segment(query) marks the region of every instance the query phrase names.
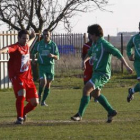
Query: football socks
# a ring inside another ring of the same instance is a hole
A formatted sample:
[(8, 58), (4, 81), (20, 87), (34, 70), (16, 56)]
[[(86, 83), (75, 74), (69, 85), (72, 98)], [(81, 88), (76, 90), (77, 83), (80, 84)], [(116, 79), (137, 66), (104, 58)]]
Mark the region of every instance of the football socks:
[(114, 110), (113, 109), (104, 95), (101, 94), (97, 99), (102, 106), (106, 109), (108, 113), (110, 113)]
[(23, 96), (18, 96), (16, 100), (16, 106), (17, 114), (17, 118), (21, 117), (22, 119), (23, 117), (23, 115), (24, 111), (23, 113), (24, 109), (24, 105), (25, 97)]
[(81, 117), (82, 117), (87, 107), (90, 100), (90, 96), (86, 96), (84, 95), (81, 99), (80, 107), (79, 108), (79, 112), (78, 112)]
[(135, 86), (133, 92), (134, 90), (133, 94), (135, 92), (139, 92), (140, 90), (140, 83), (137, 83)]
[(24, 107), (24, 116), (29, 112), (35, 109), (35, 105), (34, 107), (30, 102)]
[(42, 102), (44, 102), (48, 96), (50, 92), (50, 88), (49, 90), (47, 87), (45, 87), (43, 97)]
[(42, 88), (39, 84), (39, 91), (38, 95), (40, 98), (43, 90), (43, 86)]

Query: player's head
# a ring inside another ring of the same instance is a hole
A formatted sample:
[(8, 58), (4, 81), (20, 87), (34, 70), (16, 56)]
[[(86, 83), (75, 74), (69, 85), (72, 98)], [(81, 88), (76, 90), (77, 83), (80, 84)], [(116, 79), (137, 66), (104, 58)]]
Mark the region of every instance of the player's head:
[(102, 37), (103, 37), (103, 30), (101, 26), (97, 24), (92, 24), (94, 25), (88, 26), (88, 30), (87, 31), (90, 36), (90, 38), (93, 40), (91, 41), (96, 41), (97, 38)]
[(29, 40), (29, 32), (26, 30), (20, 30), (18, 33), (18, 42), (21, 46), (25, 46), (26, 44)]
[(50, 30), (46, 29), (43, 31), (43, 39), (47, 42), (49, 42), (51, 37), (51, 33)]
[(103, 35), (103, 30), (101, 26), (97, 24), (92, 24), (94, 25), (88, 26), (88, 31), (87, 32), (92, 35), (97, 35), (95, 36), (102, 37)]

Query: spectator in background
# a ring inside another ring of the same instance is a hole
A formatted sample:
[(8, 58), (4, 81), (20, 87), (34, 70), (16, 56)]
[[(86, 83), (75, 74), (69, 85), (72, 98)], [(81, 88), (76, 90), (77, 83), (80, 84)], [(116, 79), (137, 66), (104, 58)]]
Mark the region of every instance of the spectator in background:
[(129, 88), (128, 91), (127, 101), (130, 102), (134, 97), (134, 93), (136, 92), (140, 92), (140, 21), (139, 23), (139, 33), (131, 37), (131, 38), (127, 45), (127, 55), (130, 61), (134, 61), (134, 68), (136, 72), (137, 76), (138, 83), (132, 88)]
[[(43, 32), (43, 39), (35, 44), (35, 45), (31, 54), (32, 54), (33, 58), (33, 64), (34, 62), (34, 56), (36, 53), (38, 57), (39, 71), (39, 89), (38, 93), (39, 97), (39, 101), (41, 104), (41, 106), (48, 106), (45, 102), (45, 101), (48, 96), (50, 92), (50, 90), (51, 84), (54, 79), (55, 70), (54, 72), (55, 61), (53, 60), (58, 60), (59, 58), (59, 53), (57, 45), (51, 40), (51, 32), (49, 30), (45, 29)], [(43, 98), (41, 98), (42, 93), (44, 90)]]
[(88, 32), (93, 43), (91, 48), (89, 49), (88, 53), (83, 62), (83, 66), (85, 69), (86, 65), (85, 64), (88, 59), (89, 61), (90, 57), (91, 57), (94, 62), (93, 65), (93, 73), (92, 77), (86, 84), (83, 89), (83, 94), (79, 108), (78, 113), (71, 117), (71, 119), (75, 121), (79, 121), (83, 119), (82, 118), (90, 100), (90, 94), (93, 90), (94, 92), (94, 94), (99, 103), (105, 108), (108, 113), (108, 117), (107, 121), (108, 123), (112, 122), (113, 118), (113, 117), (117, 115), (117, 111), (112, 108), (114, 107), (111, 106), (106, 98), (101, 92), (102, 87), (108, 82), (111, 76), (111, 56), (113, 55), (117, 57), (126, 67), (129, 73), (132, 73), (132, 70), (127, 63), (124, 58), (121, 54), (119, 50), (116, 48), (110, 43), (103, 38), (103, 30), (101, 26), (97, 24), (94, 24), (88, 27)]
[[(89, 59), (85, 64), (86, 64), (86, 69), (84, 69), (84, 78), (83, 76), (84, 85), (91, 79), (93, 70), (92, 71), (93, 65), (94, 64), (90, 63)], [(91, 41), (90, 37), (88, 33), (88, 42), (84, 44), (82, 49), (82, 53), (81, 58), (82, 56), (82, 62), (86, 56), (88, 52), (88, 51), (92, 45), (92, 39)], [(98, 102), (95, 98), (94, 101), (94, 102)], [(93, 95), (89, 96), (92, 97), (92, 96)]]
[[(18, 34), (18, 42), (14, 44), (8, 46), (1, 49), (0, 50), (0, 54), (3, 53), (9, 53), (10, 57), (8, 64), (8, 69), (9, 77), (12, 83), (16, 99), (16, 103), (17, 119), (15, 123), (16, 124), (23, 124), (23, 123), (26, 119), (27, 115), (26, 114), (31, 111), (36, 107), (39, 102), (38, 101), (38, 96), (37, 92), (33, 79), (31, 72), (31, 68), (29, 51), (29, 47), (32, 43), (34, 40), (34, 38), (29, 41), (29, 32), (26, 30), (20, 30)], [(28, 102), (26, 106), (24, 106), (24, 102), (25, 100)]]

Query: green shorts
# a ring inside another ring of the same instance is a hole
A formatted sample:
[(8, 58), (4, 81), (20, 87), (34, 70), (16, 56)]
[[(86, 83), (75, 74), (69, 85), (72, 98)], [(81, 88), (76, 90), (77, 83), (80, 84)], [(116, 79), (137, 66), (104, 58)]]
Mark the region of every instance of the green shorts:
[(140, 62), (138, 61), (134, 61), (134, 67), (137, 75), (137, 79), (140, 79)]
[(106, 75), (101, 73), (94, 73), (92, 76), (92, 77), (89, 82), (91, 82), (93, 84), (94, 88), (94, 89), (98, 89), (101, 90), (101, 89), (109, 80), (110, 79), (109, 76)]
[(46, 67), (46, 66), (39, 65), (39, 79), (43, 79), (54, 80), (54, 72), (52, 72), (51, 68), (49, 71)]

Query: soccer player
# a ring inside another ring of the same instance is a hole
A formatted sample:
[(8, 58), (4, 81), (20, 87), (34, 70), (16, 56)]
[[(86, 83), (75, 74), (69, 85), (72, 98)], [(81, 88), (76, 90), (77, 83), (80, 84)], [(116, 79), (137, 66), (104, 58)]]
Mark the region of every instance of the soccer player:
[(79, 121), (83, 119), (82, 118), (90, 100), (90, 94), (93, 90), (94, 91), (94, 95), (98, 101), (105, 109), (108, 113), (108, 117), (107, 121), (108, 123), (112, 122), (113, 117), (117, 115), (117, 111), (112, 108), (114, 107), (111, 106), (106, 98), (101, 92), (102, 87), (108, 82), (111, 76), (111, 57), (112, 55), (117, 57), (125, 66), (128, 71), (128, 72), (132, 73), (133, 70), (131, 69), (118, 49), (116, 48), (110, 43), (103, 38), (103, 30), (101, 26), (97, 24), (94, 24), (88, 27), (88, 32), (93, 43), (91, 48), (89, 49), (87, 57), (84, 59), (83, 64), (84, 69), (86, 67), (85, 63), (91, 56), (94, 62), (93, 65), (93, 73), (92, 77), (86, 84), (83, 89), (83, 94), (79, 108), (78, 113), (71, 117), (71, 119), (75, 121)]
[[(91, 79), (92, 75), (92, 68), (93, 66), (92, 65), (94, 64), (90, 63), (89, 59), (85, 64), (86, 64), (86, 69), (84, 69), (84, 78), (83, 76), (84, 85)], [(89, 36), (89, 33), (88, 36), (89, 41), (83, 45), (82, 52), (82, 56), (81, 54), (82, 60), (84, 60), (85, 56), (86, 56), (88, 51), (92, 45), (92, 41)], [(94, 101), (94, 102), (98, 102), (95, 98)], [(92, 95), (91, 96), (92, 98)]]
[[(137, 35), (132, 36), (130, 40), (127, 45), (127, 55), (130, 61), (134, 61), (134, 68), (136, 72), (137, 76), (138, 83), (132, 88), (129, 88), (128, 91), (127, 101), (130, 102), (134, 97), (134, 93), (136, 92), (140, 92), (140, 32), (136, 34)], [(140, 21), (139, 23), (139, 32), (140, 30)]]
[[(23, 124), (23, 123), (26, 119), (26, 114), (33, 110), (37, 105), (39, 103), (38, 98), (37, 90), (36, 89), (31, 72), (30, 56), (29, 47), (33, 41), (34, 39), (34, 38), (29, 41), (29, 32), (26, 30), (20, 30), (18, 34), (18, 42), (14, 44), (7, 46), (1, 49), (0, 50), (0, 54), (3, 53), (9, 53), (10, 57), (9, 61), (8, 62), (8, 69), (9, 77), (12, 83), (16, 99), (16, 103), (17, 119), (15, 123), (16, 124)], [(25, 99), (28, 103), (24, 106), (24, 103)]]
[[(45, 101), (48, 96), (50, 92), (50, 90), (51, 84), (54, 79), (54, 71), (55, 61), (53, 60), (58, 60), (59, 58), (59, 53), (57, 45), (51, 40), (51, 32), (49, 30), (45, 29), (43, 32), (43, 39), (39, 42), (36, 43), (34, 47), (32, 52), (33, 60), (34, 62), (34, 56), (37, 52), (38, 56), (39, 72), (39, 91), (38, 93), (39, 97), (39, 101), (41, 104), (41, 106), (48, 106), (45, 102)], [(43, 91), (44, 90), (43, 98), (41, 100), (41, 95)]]

